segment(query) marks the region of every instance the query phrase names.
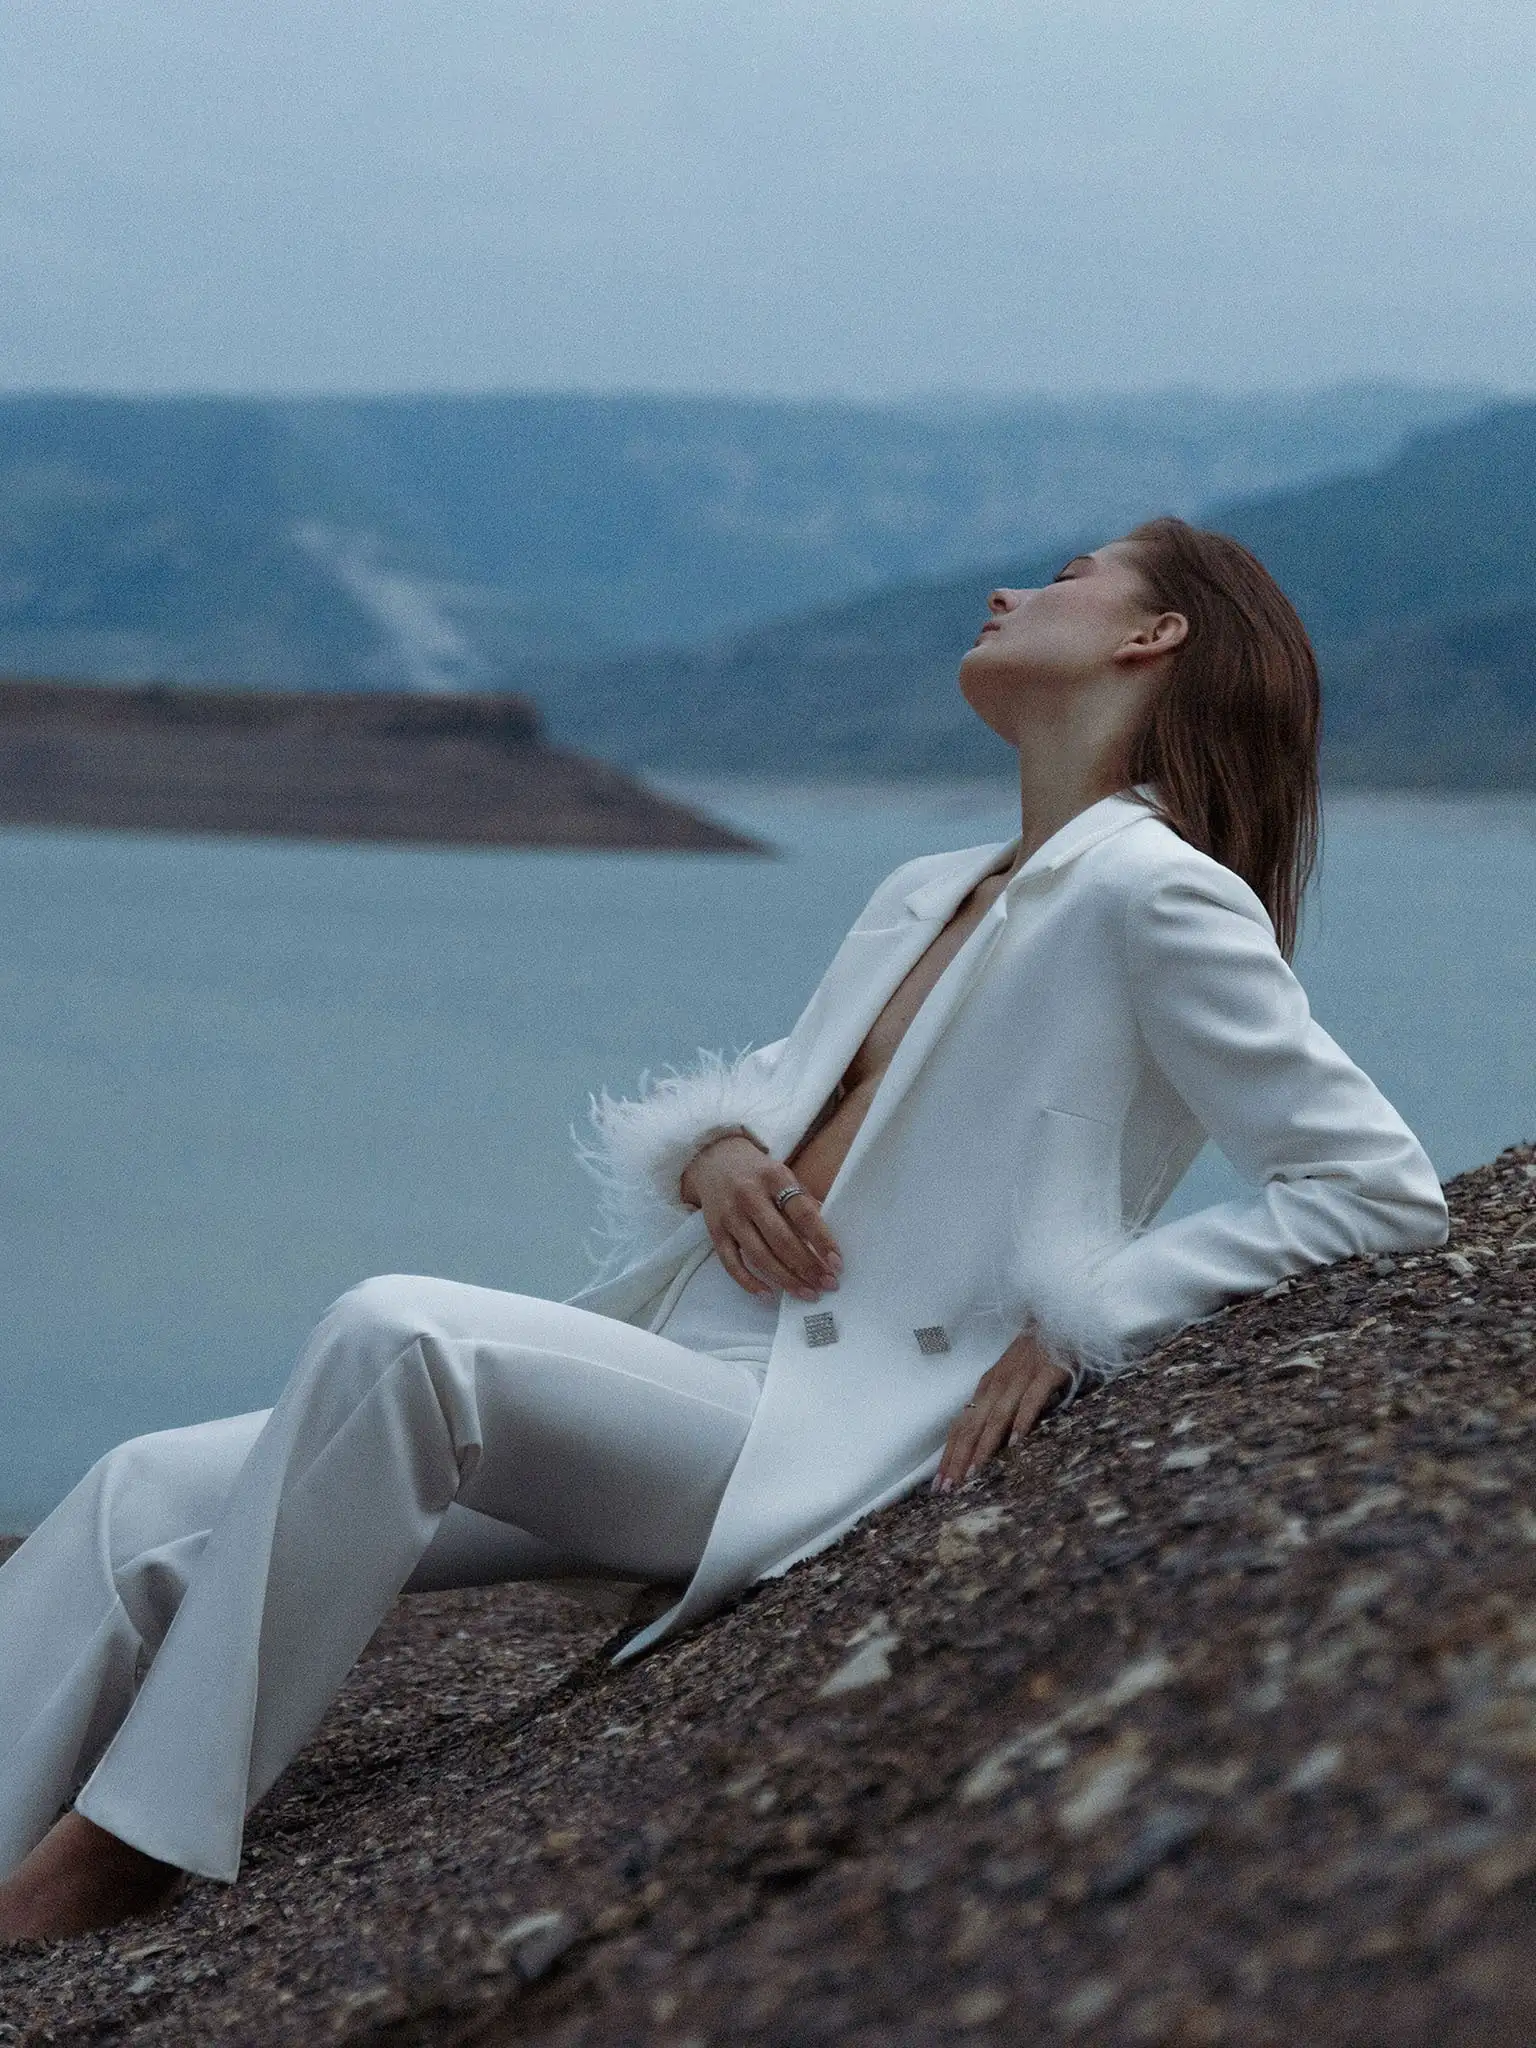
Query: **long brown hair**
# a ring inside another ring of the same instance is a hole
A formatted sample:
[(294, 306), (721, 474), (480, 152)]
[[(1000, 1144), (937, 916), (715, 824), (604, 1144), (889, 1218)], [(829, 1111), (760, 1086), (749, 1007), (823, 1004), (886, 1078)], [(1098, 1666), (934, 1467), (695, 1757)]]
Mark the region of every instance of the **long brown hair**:
[(1293, 606), (1257, 558), (1237, 541), (1168, 516), (1139, 525), (1126, 540), (1153, 604), (1183, 614), (1190, 630), (1163, 688), (1155, 694), (1130, 747), (1130, 782), (1151, 785), (1165, 821), (1186, 840), (1241, 875), (1265, 905), (1286, 958), (1295, 952), (1302, 898), (1316, 860), (1319, 836), (1318, 755), (1321, 713), (1318, 665), (1307, 632)]

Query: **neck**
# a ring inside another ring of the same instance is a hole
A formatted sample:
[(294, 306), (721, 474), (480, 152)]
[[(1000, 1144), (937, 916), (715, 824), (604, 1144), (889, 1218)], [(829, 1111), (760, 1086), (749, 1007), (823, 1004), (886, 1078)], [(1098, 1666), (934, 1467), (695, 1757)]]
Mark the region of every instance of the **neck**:
[(1021, 808), (1021, 838), (1011, 872), (1016, 871), (1069, 820), (1091, 805), (1126, 786), (1123, 693), (1095, 701), (1084, 692), (1057, 713), (1032, 718), (1016, 738), (1019, 761)]

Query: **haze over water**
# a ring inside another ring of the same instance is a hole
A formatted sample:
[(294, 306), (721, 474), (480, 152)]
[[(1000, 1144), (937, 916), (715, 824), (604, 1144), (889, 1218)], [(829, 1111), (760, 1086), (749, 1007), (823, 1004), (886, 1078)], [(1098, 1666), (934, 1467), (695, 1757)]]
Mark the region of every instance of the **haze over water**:
[[(1016, 821), (1007, 789), (715, 786), (684, 791), (779, 845), (781, 858), (405, 850), (1, 829), (0, 1264), (8, 1337), (0, 1377), (0, 1530), (35, 1522), (99, 1452), (126, 1435), (270, 1403), (309, 1327), (334, 1295), (369, 1273), (411, 1269), (557, 1296), (581, 1284), (592, 1204), (567, 1136), (594, 1087), (632, 1088), (640, 1070), (784, 1032), (874, 883), (913, 853), (1011, 837)], [(1319, 1018), (1383, 1086), (1449, 1176), (1536, 1130), (1536, 800), (1351, 796), (1330, 803), (1325, 863), (1298, 964)], [(1203, 1161), (1175, 1201), (1185, 1208), (1229, 1184)]]

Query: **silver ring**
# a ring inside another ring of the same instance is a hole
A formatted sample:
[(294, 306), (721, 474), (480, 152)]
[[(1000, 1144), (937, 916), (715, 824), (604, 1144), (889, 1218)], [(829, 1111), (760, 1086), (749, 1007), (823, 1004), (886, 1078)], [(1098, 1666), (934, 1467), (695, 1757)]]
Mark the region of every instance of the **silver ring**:
[(789, 1200), (804, 1194), (804, 1190), (799, 1185), (792, 1183), (777, 1193), (773, 1199), (775, 1207), (782, 1213)]

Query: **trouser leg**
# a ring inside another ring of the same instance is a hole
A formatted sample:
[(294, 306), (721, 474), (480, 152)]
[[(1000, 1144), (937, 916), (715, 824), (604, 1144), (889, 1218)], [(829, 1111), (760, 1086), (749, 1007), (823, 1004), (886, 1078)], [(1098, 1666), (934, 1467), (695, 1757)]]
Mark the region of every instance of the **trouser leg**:
[[(0, 1570), (0, 1880), (15, 1869), (86, 1780), (133, 1704), (136, 1690), (176, 1613), (215, 1520), (268, 1414), (264, 1411), (131, 1439), (104, 1456)], [(420, 1591), (577, 1575), (586, 1564), (530, 1533), (457, 1505), (450, 1508), (404, 1590)]]
[(133, 1439), (106, 1454), (0, 1569), (0, 1878), (8, 1874), (43, 1834), (95, 1764), (131, 1705), (141, 1674), (169, 1627), (207, 1534), (266, 1418), (259, 1413)]
[[(169, 1628), (118, 1731), (76, 1803), (79, 1812), (153, 1856), (202, 1874), (232, 1880), (238, 1868), (244, 1815), (311, 1733), (394, 1597), (406, 1583), (437, 1583), (430, 1548), (455, 1501), (476, 1517), (514, 1524), (510, 1555), (526, 1564), (685, 1579), (696, 1565), (759, 1393), (751, 1372), (583, 1310), (434, 1279), (394, 1275), (350, 1291), (317, 1326), (283, 1395), (256, 1437), (202, 1543)], [(443, 1538), (484, 1576), (496, 1547), (462, 1519)]]

